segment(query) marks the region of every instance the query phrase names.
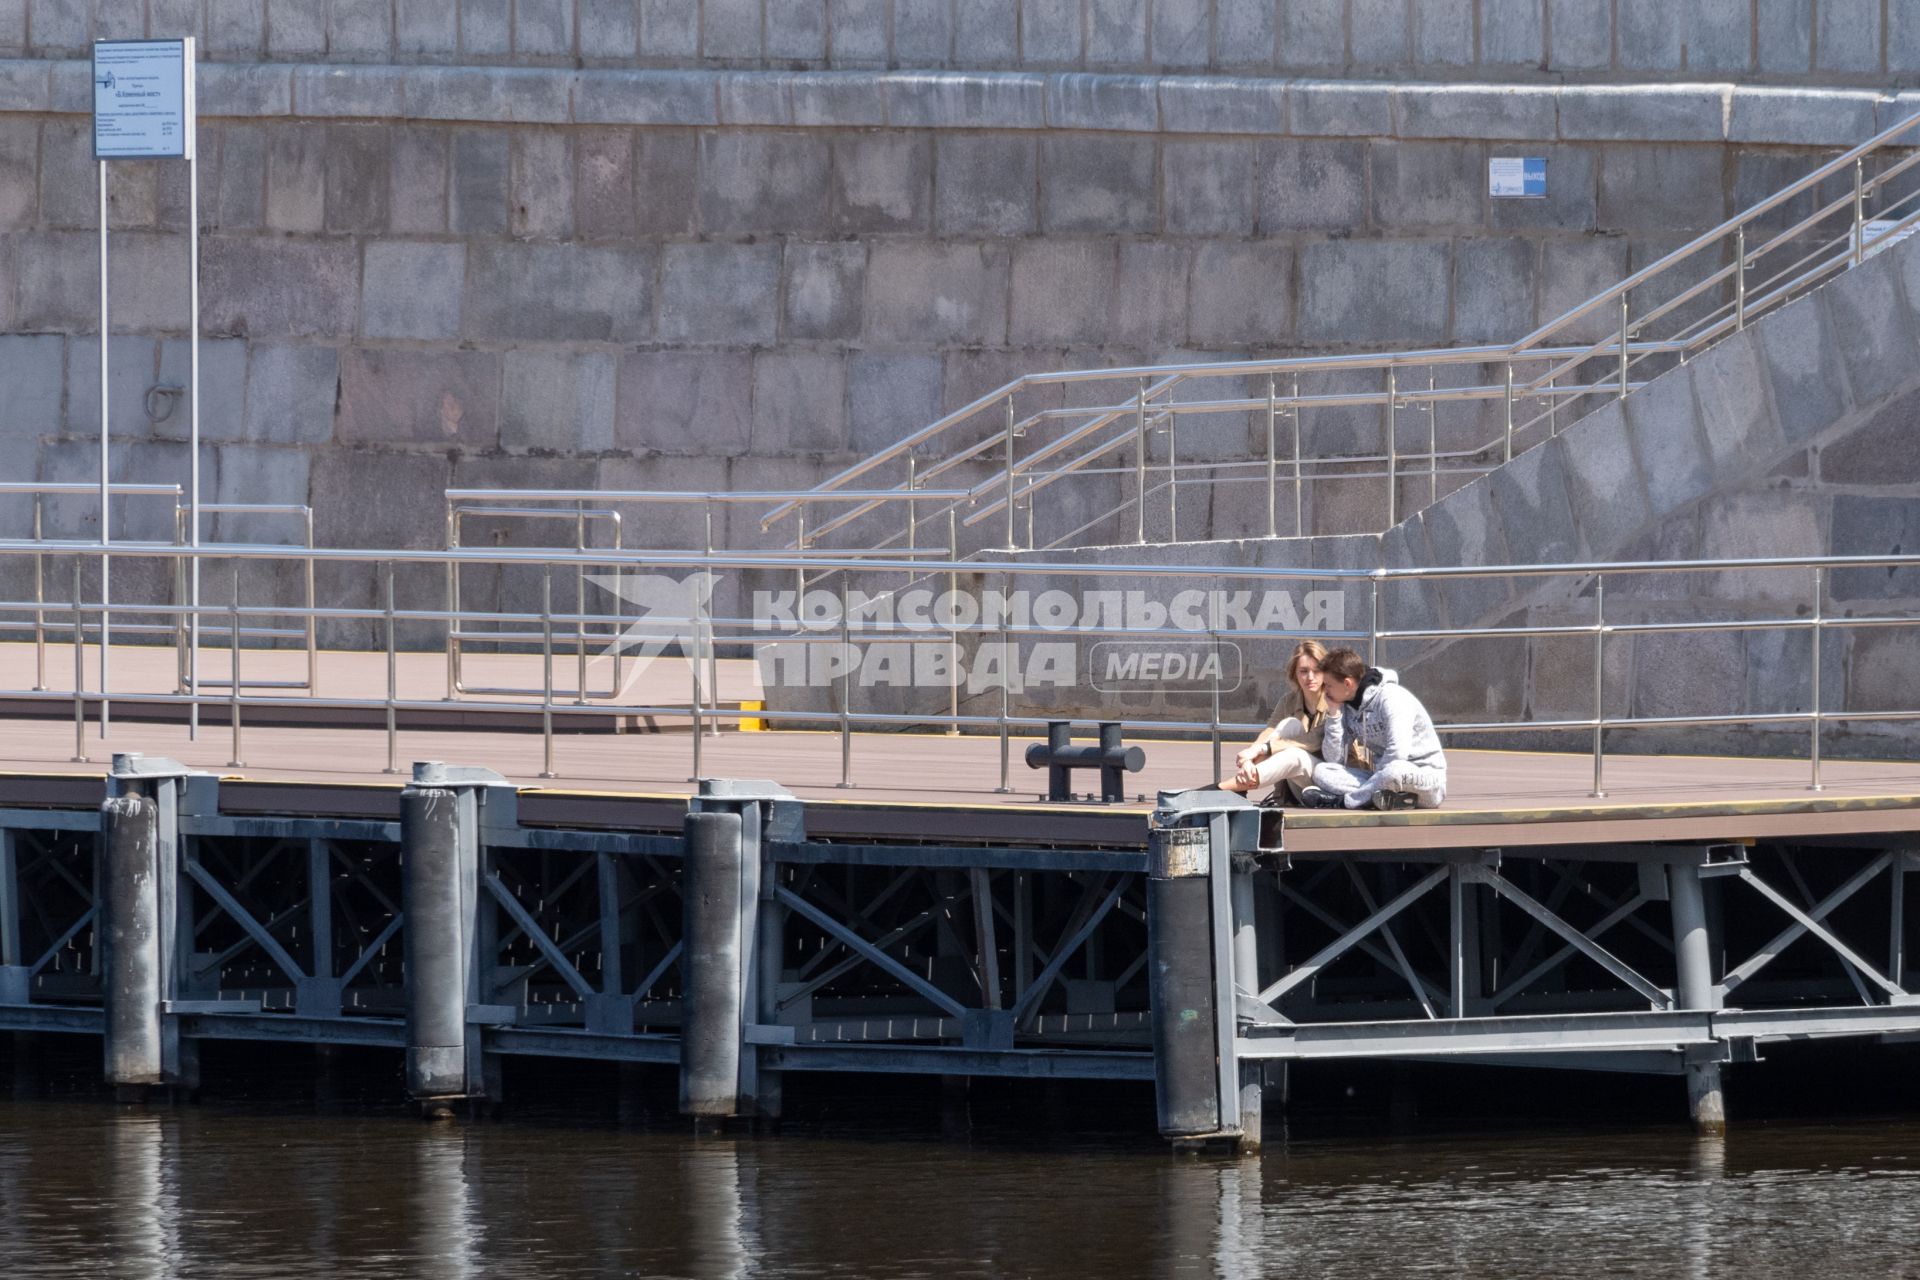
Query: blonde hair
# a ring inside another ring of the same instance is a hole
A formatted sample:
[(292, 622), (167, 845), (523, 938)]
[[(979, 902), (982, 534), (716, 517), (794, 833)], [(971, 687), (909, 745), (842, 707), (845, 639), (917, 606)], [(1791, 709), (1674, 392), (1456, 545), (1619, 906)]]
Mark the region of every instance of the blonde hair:
[(1318, 641), (1310, 638), (1298, 642), (1285, 667), (1285, 690), (1282, 696), (1283, 702), (1303, 723), (1308, 723), (1326, 711), (1326, 701), (1323, 692), (1318, 706), (1308, 707), (1297, 677), (1297, 668), (1301, 657), (1310, 657), (1318, 667), (1324, 670), (1328, 654), (1327, 648)]

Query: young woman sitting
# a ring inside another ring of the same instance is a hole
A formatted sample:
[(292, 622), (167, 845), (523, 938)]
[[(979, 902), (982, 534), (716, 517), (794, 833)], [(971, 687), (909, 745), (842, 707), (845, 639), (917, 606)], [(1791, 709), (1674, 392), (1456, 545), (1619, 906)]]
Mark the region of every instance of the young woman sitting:
[(1322, 667), (1328, 652), (1318, 641), (1307, 639), (1297, 645), (1287, 665), (1283, 693), (1269, 723), (1252, 744), (1236, 754), (1234, 775), (1218, 782), (1219, 789), (1245, 793), (1267, 787), (1276, 788), (1267, 802), (1296, 803), (1321, 755), (1323, 734), (1330, 708), (1324, 698)]

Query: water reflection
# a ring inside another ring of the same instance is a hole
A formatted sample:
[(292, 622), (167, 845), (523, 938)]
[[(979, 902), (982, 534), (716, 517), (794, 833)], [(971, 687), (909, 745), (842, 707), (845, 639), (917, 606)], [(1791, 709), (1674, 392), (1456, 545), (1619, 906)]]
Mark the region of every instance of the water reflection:
[(1349, 1133), (1272, 1143), (1259, 1160), (1174, 1158), (1150, 1141), (1072, 1139), (983, 1125), (972, 1145), (941, 1141), (924, 1121), (851, 1137), (792, 1121), (779, 1137), (697, 1139), (674, 1123), (621, 1130), (575, 1114), (475, 1125), (427, 1125), (391, 1112), (266, 1112), (205, 1107), (147, 1111), (47, 1100), (0, 1104), (0, 1277), (46, 1276), (439, 1278), (628, 1275), (687, 1277), (1100, 1275), (1169, 1277), (1376, 1276), (1414, 1271), (1501, 1276), (1590, 1273), (1649, 1276), (1907, 1274), (1920, 1225), (1920, 1123), (1764, 1125), (1697, 1142), (1682, 1129), (1395, 1134), (1390, 1140)]

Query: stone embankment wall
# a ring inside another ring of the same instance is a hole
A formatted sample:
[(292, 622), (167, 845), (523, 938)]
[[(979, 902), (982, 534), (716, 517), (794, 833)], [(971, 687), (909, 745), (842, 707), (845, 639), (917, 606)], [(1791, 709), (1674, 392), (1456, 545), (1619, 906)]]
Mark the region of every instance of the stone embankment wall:
[[(89, 480), (97, 434), (94, 173), (87, 143), (88, 39), (190, 30), (202, 36), (203, 427), (207, 493), (221, 501), (312, 502), (323, 543), (435, 547), (445, 537), (437, 494), (450, 484), (742, 490), (808, 484), (1024, 371), (1189, 358), (1475, 342), (1513, 337), (1918, 106), (1904, 95), (1915, 37), (1900, 6), (1752, 4), (1337, 3), (741, 0), (147, 3), (0, 0), (0, 430), (12, 479)], [(184, 381), (186, 176), (180, 164), (113, 165), (113, 430), (120, 476), (185, 482), (185, 412), (149, 418), (146, 390)], [(1485, 160), (1507, 152), (1548, 156), (1551, 196), (1542, 202), (1489, 202)], [(701, 514), (677, 507), (635, 514), (628, 544), (694, 546)], [(761, 538), (750, 512), (729, 510), (718, 534), (738, 546)], [(85, 502), (56, 504), (50, 532), (90, 530)], [(226, 518), (215, 536), (274, 537), (278, 526)], [(134, 503), (120, 526), (139, 537), (170, 534)]]

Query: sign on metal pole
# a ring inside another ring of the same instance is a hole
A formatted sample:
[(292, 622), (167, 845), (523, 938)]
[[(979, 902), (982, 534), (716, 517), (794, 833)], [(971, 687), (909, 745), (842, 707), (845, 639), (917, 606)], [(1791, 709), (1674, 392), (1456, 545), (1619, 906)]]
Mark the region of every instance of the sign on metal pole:
[(193, 158), (195, 116), (192, 38), (150, 40), (98, 41), (93, 47), (94, 120), (94, 156), (100, 160), (143, 158)]
[[(109, 381), (110, 321), (108, 242), (108, 162), (132, 159), (185, 159), (188, 163), (190, 362), (190, 546), (200, 545), (198, 181), (196, 156), (195, 43), (192, 37), (171, 39), (97, 41), (93, 46), (92, 69), (94, 112), (93, 147), (98, 175), (100, 447), (99, 480), (101, 564), (100, 669), (100, 734), (105, 739), (109, 729), (111, 626), (110, 599), (110, 486)], [(191, 562), (189, 689), (198, 695), (200, 567), (197, 555)], [(190, 706), (190, 728), (198, 733), (198, 700)]]

